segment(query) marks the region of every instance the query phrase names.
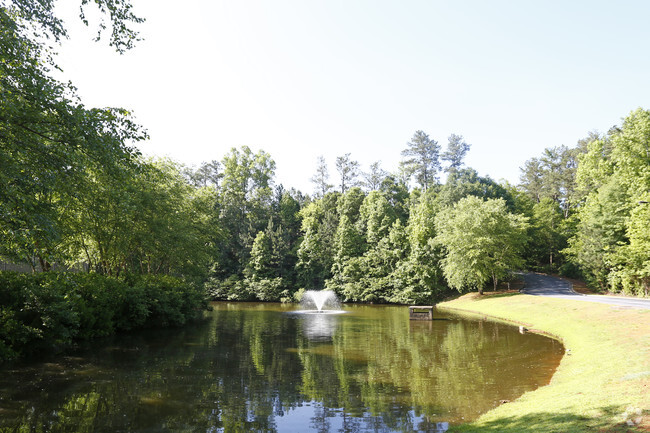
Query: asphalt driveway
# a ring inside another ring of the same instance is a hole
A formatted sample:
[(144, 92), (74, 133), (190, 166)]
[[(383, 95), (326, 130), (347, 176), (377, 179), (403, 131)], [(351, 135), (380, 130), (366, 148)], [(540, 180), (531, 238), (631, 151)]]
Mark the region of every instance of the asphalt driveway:
[(532, 295), (574, 300), (579, 301), (601, 303), (628, 308), (633, 308), (650, 309), (650, 299), (631, 298), (599, 295), (584, 295), (573, 291), (571, 283), (563, 279), (546, 275), (533, 273), (521, 273), (526, 285), (520, 292)]

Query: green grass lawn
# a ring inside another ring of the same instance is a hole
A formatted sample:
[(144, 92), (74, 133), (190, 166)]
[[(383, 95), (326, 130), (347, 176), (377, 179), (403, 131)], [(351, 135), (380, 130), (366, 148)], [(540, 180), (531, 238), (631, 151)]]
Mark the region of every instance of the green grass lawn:
[(628, 309), (593, 303), (538, 297), (520, 294), (479, 296), (475, 294), (469, 294), (452, 301), (439, 304), (440, 309), (475, 313), (520, 324), (527, 328), (551, 335), (563, 342), (567, 351), (550, 383), (536, 390), (525, 394), (515, 401), (503, 404), (471, 423), (452, 427), (451, 432), (623, 432), (650, 431), (650, 310)]

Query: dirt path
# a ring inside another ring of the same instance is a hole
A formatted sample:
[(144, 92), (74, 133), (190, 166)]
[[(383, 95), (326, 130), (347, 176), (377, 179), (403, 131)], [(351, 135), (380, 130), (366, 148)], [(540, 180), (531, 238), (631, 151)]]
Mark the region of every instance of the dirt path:
[(631, 298), (597, 295), (584, 295), (573, 291), (571, 283), (563, 279), (546, 275), (533, 273), (522, 273), (525, 283), (525, 287), (521, 291), (524, 293), (537, 296), (543, 296), (580, 301), (601, 303), (626, 308), (631, 308), (650, 309), (650, 299)]

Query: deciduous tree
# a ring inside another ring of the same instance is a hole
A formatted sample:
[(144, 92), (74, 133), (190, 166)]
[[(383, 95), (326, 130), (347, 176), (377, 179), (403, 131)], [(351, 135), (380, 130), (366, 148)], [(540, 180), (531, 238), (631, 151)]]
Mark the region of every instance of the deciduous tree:
[(275, 163), (269, 154), (263, 151), (254, 152), (246, 145), (238, 149), (234, 148), (223, 158), (224, 174), (218, 200), (219, 218), (219, 223), (223, 230), (224, 238), (217, 239), (221, 253), (216, 265), (215, 269), (220, 275), (241, 274), (247, 263), (252, 245), (257, 233), (265, 228), (269, 218), (269, 212), (273, 194), (272, 190), (275, 167)]
[(475, 288), (482, 294), (484, 285), (492, 279), (496, 291), (498, 280), (503, 278), (510, 271), (518, 269), (523, 263), (521, 254), (525, 241), (525, 235), (527, 224), (525, 217), (509, 213), (506, 208), (505, 201), (501, 199), (489, 199), (485, 201), (477, 197), (470, 196), (461, 200), (455, 205), (440, 212), (436, 218), (437, 242), (445, 249), (445, 256), (442, 260), (442, 269), (449, 286), (460, 291)]

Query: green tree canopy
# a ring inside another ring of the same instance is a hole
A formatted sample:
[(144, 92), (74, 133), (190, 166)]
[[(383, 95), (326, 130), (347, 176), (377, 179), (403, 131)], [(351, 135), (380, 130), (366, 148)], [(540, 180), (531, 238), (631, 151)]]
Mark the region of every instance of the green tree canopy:
[[(127, 110), (112, 108), (88, 109), (80, 102), (73, 85), (61, 83), (51, 77), (50, 72), (55, 67), (52, 48), (47, 42), (58, 41), (67, 35), (62, 23), (54, 14), (52, 1), (38, 1), (17, 0), (0, 2), (0, 119), (0, 183), (4, 186), (0, 191), (0, 236), (2, 240), (1, 254), (33, 262), (35, 256), (46, 271), (53, 261), (61, 261), (67, 257), (64, 248), (66, 233), (70, 232), (68, 214), (63, 210), (76, 208), (81, 195), (87, 190), (88, 170), (98, 170), (118, 176), (121, 169), (137, 156), (137, 152), (130, 145), (147, 137), (145, 131), (135, 123)], [(141, 21), (130, 13), (130, 2), (117, 3), (100, 0), (96, 3), (102, 12), (109, 15), (113, 29), (110, 43), (120, 50), (129, 48), (135, 35), (127, 24)]]
[(587, 144), (585, 154), (581, 155), (577, 173), (577, 188), (587, 193), (585, 202), (578, 212), (577, 232), (570, 240), (566, 251), (581, 268), (589, 282), (604, 289), (625, 291), (629, 293), (645, 293), (648, 289), (645, 248), (650, 226), (644, 218), (647, 204), (639, 203), (650, 200), (650, 111), (639, 109), (632, 112), (625, 118), (621, 127), (613, 127), (605, 137), (596, 137)]
[(268, 223), (270, 206), (273, 198), (273, 181), (275, 169), (275, 163), (269, 154), (263, 151), (253, 152), (247, 145), (240, 148), (233, 148), (223, 159), (224, 172), (218, 199), (219, 223), (222, 229), (223, 237), (216, 240), (219, 246), (220, 254), (216, 263), (215, 269), (219, 275), (226, 276), (234, 273), (240, 275), (246, 266), (254, 240), (258, 232), (264, 229)]
[(445, 249), (445, 256), (442, 260), (442, 269), (445, 277), (451, 287), (461, 291), (474, 288), (482, 294), (484, 285), (491, 279), (496, 290), (498, 280), (506, 276), (508, 272), (519, 268), (523, 263), (521, 254), (525, 241), (527, 221), (524, 216), (508, 213), (504, 199), (483, 200), (477, 197), (470, 196), (461, 200), (455, 205), (440, 212), (436, 218), (437, 242)]
[(563, 210), (564, 218), (568, 218), (571, 211), (580, 199), (580, 195), (577, 190), (576, 179), (579, 156), (585, 151), (585, 145), (581, 142), (576, 148), (561, 146), (544, 149), (542, 157), (529, 159), (521, 170), (521, 186), (535, 201), (539, 202), (545, 198), (550, 198), (558, 203)]
[(331, 270), (333, 262), (335, 237), (339, 224), (339, 218), (338, 203), (341, 199), (341, 194), (337, 192), (330, 192), (320, 199), (310, 203), (301, 209), (300, 214), (302, 225), (303, 238), (298, 251), (298, 261), (297, 266), (300, 284), (307, 288), (321, 288), (325, 286), (325, 281), (331, 277)]

